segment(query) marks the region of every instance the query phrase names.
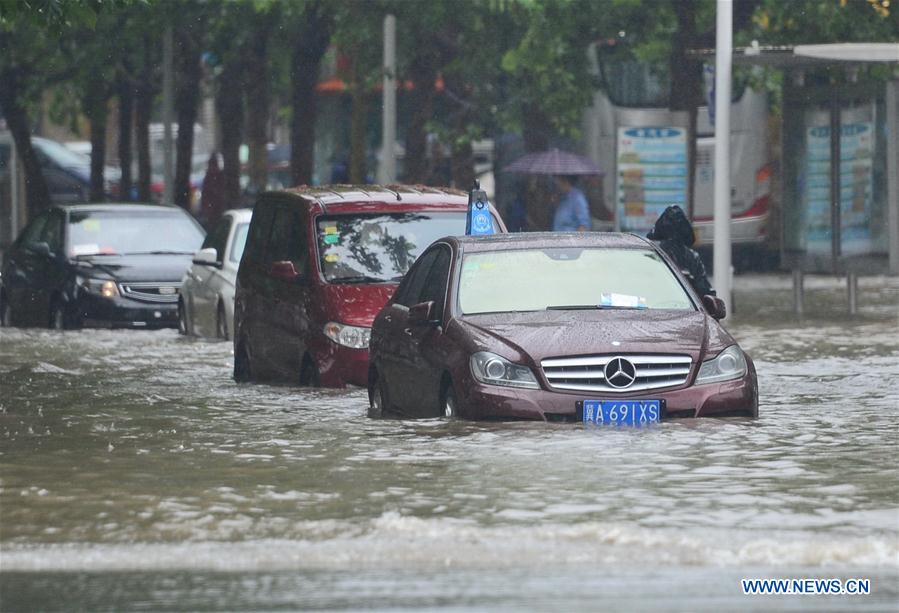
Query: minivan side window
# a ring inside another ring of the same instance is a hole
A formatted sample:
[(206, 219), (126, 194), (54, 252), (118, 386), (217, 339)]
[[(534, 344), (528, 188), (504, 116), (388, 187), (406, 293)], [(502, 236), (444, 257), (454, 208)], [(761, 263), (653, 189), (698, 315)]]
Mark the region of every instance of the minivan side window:
[(250, 259), (260, 262), (264, 261), (273, 219), (273, 207), (269, 206), (258, 206), (254, 212), (245, 251), (245, 256)]
[(435, 302), (435, 315), (437, 319), (442, 318), (451, 257), (451, 253), (448, 247), (442, 245), (435, 247), (434, 250), (437, 254), (418, 297), (414, 304), (431, 301)]
[(299, 211), (294, 208), (284, 206), (275, 208), (274, 217), (266, 262), (291, 261), (298, 272), (305, 272), (307, 268), (307, 253), (305, 236), (302, 225), (302, 217)]
[(434, 262), (438, 255), (438, 249), (431, 249), (421, 256), (414, 264), (401, 285), (398, 289), (395, 304), (399, 304), (404, 306), (409, 307), (419, 303), (419, 296)]

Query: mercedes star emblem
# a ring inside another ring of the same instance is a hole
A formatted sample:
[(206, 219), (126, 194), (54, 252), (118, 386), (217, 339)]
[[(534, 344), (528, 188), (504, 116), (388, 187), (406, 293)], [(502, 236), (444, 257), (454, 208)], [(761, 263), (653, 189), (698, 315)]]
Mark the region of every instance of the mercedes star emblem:
[(636, 378), (636, 370), (633, 364), (627, 359), (620, 357), (616, 357), (609, 361), (604, 368), (604, 373), (606, 381), (611, 387), (621, 389), (626, 388), (633, 384)]

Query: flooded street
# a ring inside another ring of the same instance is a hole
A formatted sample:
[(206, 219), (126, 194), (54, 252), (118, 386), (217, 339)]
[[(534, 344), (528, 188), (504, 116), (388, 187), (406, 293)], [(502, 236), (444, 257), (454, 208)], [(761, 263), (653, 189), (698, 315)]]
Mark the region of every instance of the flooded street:
[[(369, 420), (365, 390), (320, 390), (235, 384), (231, 378), (231, 344), (182, 339), (176, 332), (1, 330), (0, 341), (0, 609), (223, 609), (455, 607), (459, 608), (593, 610), (598, 608), (694, 610), (763, 609), (893, 610), (899, 600), (899, 281), (882, 278), (863, 282), (857, 319), (831, 315), (845, 309), (845, 286), (809, 280), (804, 321), (790, 315), (790, 284), (758, 278), (737, 278), (737, 315), (724, 323), (756, 361), (761, 398), (759, 420), (678, 420), (639, 430), (591, 428), (566, 424)], [(743, 596), (740, 578), (871, 578), (868, 596)]]

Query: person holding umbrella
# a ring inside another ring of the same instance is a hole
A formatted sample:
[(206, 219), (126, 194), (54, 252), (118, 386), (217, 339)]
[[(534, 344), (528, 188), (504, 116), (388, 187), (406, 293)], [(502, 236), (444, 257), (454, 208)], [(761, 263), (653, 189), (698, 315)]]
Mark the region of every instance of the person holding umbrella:
[(562, 232), (571, 231), (585, 232), (591, 229), (592, 224), (589, 211), (589, 207), (585, 196), (581, 190), (576, 187), (577, 179), (576, 175), (560, 175), (555, 177), (555, 183), (560, 194), (553, 219), (553, 230)]
[(584, 193), (576, 187), (578, 177), (588, 175), (602, 176), (602, 171), (588, 158), (554, 148), (547, 151), (527, 154), (503, 169), (507, 172), (553, 176), (560, 195), (553, 217), (552, 231), (588, 231), (593, 228), (588, 204)]

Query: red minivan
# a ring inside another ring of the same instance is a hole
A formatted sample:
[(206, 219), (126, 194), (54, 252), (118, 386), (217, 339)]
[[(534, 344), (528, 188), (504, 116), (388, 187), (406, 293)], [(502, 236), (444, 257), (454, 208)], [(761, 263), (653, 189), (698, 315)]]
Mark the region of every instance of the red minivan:
[[(342, 387), (348, 384), (367, 386), (370, 330), (375, 316), (388, 301), (411, 264), (433, 241), (447, 235), (464, 235), (468, 197), (463, 191), (417, 186), (330, 186), (301, 188), (263, 193), (256, 204), (237, 278), (234, 313), (234, 377), (236, 381), (282, 381), (314, 386)], [(496, 210), (491, 208), (498, 231), (507, 231)]]

